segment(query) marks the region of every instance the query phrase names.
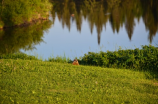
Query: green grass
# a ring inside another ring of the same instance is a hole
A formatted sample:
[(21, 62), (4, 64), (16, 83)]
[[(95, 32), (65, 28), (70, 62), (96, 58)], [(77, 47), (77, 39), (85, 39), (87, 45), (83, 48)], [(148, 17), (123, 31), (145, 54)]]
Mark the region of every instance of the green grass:
[(46, 62), (41, 61), (37, 60), (23, 60), (19, 59), (15, 60), (11, 59), (0, 59), (0, 104), (21, 104), (25, 103), (34, 104), (36, 103), (41, 104), (47, 104), (45, 103), (54, 104), (58, 103), (63, 104), (71, 103), (74, 104), (96, 104), (115, 103), (122, 104), (120, 103), (132, 104), (130, 103), (139, 104), (146, 104), (148, 103), (157, 104), (158, 100), (158, 81), (153, 79), (149, 79), (150, 74), (146, 72), (141, 72), (125, 69), (119, 69), (105, 68), (90, 66), (74, 66), (70, 64), (66, 63)]

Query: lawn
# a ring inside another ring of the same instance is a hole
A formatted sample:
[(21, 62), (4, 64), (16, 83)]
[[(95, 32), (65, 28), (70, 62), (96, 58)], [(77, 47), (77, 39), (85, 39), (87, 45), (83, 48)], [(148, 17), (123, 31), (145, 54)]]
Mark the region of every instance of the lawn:
[(65, 104), (69, 103), (74, 104), (102, 104), (109, 103), (107, 104), (113, 103), (124, 104), (150, 104), (148, 103), (154, 104), (158, 104), (158, 80), (150, 77), (150, 73), (146, 72), (135, 71), (127, 69), (121, 69), (105, 68), (94, 66), (75, 66), (71, 64), (65, 63), (47, 62), (36, 60), (23, 60), (19, 59), (15, 60), (11, 59), (0, 59), (0, 104), (24, 104), (22, 103), (30, 104), (47, 104), (45, 103), (54, 104), (58, 103)]

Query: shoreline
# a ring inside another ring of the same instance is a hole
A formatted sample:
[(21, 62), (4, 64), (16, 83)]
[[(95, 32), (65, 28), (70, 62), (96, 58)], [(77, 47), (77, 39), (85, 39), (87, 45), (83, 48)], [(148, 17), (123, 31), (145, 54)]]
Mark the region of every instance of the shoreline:
[(6, 26), (0, 27), (0, 30), (6, 29), (6, 28), (19, 27), (24, 27), (32, 24), (38, 21), (43, 20), (48, 20), (49, 19), (49, 15), (48, 17), (41, 17), (37, 19), (33, 19), (29, 22), (25, 22), (21, 24), (17, 25), (10, 26)]

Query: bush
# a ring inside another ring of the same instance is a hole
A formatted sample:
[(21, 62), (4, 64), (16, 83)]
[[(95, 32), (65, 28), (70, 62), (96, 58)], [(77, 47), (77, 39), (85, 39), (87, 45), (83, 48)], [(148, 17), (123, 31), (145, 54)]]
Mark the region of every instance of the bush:
[(129, 49), (127, 50), (123, 50), (119, 49), (118, 51), (110, 52), (112, 51), (102, 52), (98, 53), (90, 52), (89, 53), (84, 55), (79, 62), (80, 64), (87, 65), (91, 65), (107, 67), (116, 68), (126, 68), (130, 69), (147, 70), (158, 70), (158, 49), (156, 47), (149, 45), (151, 46), (142, 46), (142, 49), (139, 49), (137, 48), (133, 50)]

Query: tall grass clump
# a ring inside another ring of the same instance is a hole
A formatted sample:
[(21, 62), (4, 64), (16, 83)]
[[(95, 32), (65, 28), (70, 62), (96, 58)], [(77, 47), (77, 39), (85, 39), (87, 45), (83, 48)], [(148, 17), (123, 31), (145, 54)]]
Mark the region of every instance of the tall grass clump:
[(139, 70), (154, 71), (158, 71), (158, 48), (155, 47), (150, 45), (148, 46), (144, 45), (146, 46), (142, 46), (142, 48), (140, 49), (137, 48), (133, 50), (131, 49), (124, 50), (120, 49), (117, 51), (113, 51), (102, 52), (102, 51), (98, 53), (90, 52), (87, 53), (89, 54), (85, 54), (79, 61), (80, 64), (87, 65), (91, 65), (107, 67), (112, 68), (118, 68), (135, 69)]
[(59, 56), (55, 57), (51, 58), (51, 57), (47, 60), (46, 61), (50, 62), (54, 62), (67, 63), (71, 63), (73, 61), (71, 59), (66, 57), (67, 56), (61, 57), (63, 56)]

